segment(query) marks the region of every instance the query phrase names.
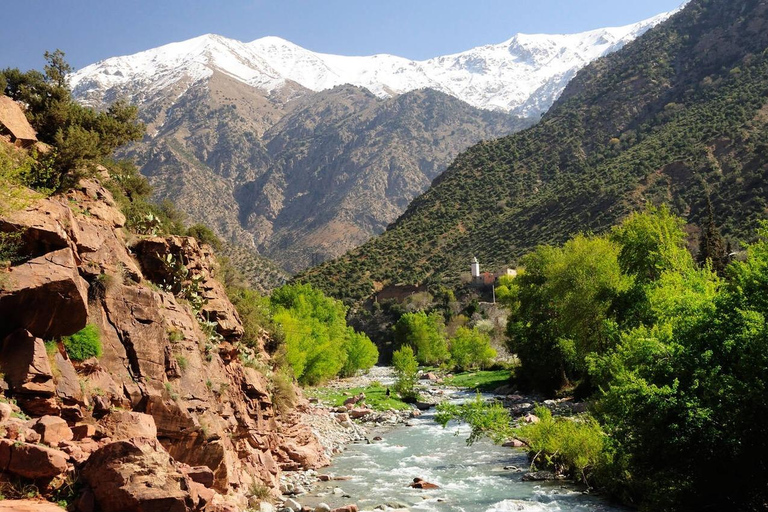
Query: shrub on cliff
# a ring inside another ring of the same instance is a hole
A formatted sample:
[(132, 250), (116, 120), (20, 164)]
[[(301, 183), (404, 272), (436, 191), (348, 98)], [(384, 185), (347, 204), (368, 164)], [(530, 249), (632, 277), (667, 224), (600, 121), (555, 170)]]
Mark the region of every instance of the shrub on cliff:
[(64, 337), (62, 341), (70, 358), (75, 361), (82, 361), (92, 357), (100, 357), (102, 353), (102, 347), (99, 330), (94, 324), (89, 324), (81, 330), (73, 335)]
[(207, 244), (217, 251), (221, 250), (223, 246), (221, 241), (209, 227), (203, 224), (197, 223), (188, 228), (186, 231), (186, 236), (194, 237), (200, 244)]
[(52, 146), (53, 150), (39, 159), (50, 172), (43, 174), (30, 174), (29, 186), (57, 190), (66, 188), (74, 183), (103, 159), (107, 158), (119, 147), (142, 138), (144, 134), (144, 125), (138, 122), (138, 109), (121, 101), (116, 102), (103, 111), (97, 111), (80, 105), (74, 101), (67, 83), (67, 75), (73, 70), (64, 59), (64, 53), (57, 49), (54, 53), (45, 52), (46, 63), (44, 73), (34, 70), (26, 72), (10, 68), (0, 71), (5, 85), (3, 93), (26, 105), (26, 116), (37, 132), (39, 140)]

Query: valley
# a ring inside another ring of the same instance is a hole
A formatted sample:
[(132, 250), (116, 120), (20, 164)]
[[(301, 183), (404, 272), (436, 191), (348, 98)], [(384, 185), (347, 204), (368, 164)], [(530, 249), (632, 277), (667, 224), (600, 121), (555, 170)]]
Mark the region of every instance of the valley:
[[(0, 68), (0, 512), (676, 512), (768, 510), (768, 405), (765, 401), (768, 329), (768, 0), (692, 0), (673, 10), (634, 24), (563, 35), (517, 34), (502, 42), (420, 61), (381, 53), (365, 57), (313, 52), (274, 35), (246, 42), (209, 33), (72, 70), (62, 50), (46, 51), (41, 69)], [(275, 9), (302, 23), (292, 2), (239, 8), (243, 19)], [(214, 27), (220, 13), (188, 10), (181, 21)], [(130, 14), (179, 21), (169, 2)], [(579, 5), (587, 18), (606, 14), (591, 0)], [(101, 21), (115, 6), (91, 13)], [(328, 3), (328, 15), (347, 15)]]

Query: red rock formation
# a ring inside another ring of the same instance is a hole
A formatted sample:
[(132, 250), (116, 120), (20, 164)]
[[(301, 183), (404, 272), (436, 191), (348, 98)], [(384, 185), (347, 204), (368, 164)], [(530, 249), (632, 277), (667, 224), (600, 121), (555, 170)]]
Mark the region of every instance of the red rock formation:
[[(215, 277), (216, 261), (210, 249), (187, 237), (138, 237), (129, 249), (122, 227), (125, 222), (109, 192), (94, 180), (85, 180), (65, 198), (49, 198), (0, 221), (0, 230), (22, 232), (22, 252), (29, 260), (6, 270), (9, 285), (0, 291), (0, 364), (12, 396), (31, 417), (55, 414), (66, 420), (38, 419), (33, 430), (16, 418), (5, 418), (6, 436), (17, 441), (41, 441), (61, 447), (61, 451), (42, 447), (35, 455), (48, 461), (49, 472), (66, 473), (73, 463), (81, 467), (90, 487), (79, 501), (81, 509), (136, 510), (138, 499), (143, 510), (227, 510), (226, 497), (242, 506), (254, 478), (277, 490), (281, 470), (318, 467), (328, 462), (317, 439), (295, 412), (277, 414), (272, 404), (269, 377), (241, 363), (241, 351), (268, 361), (269, 356), (239, 345), (243, 330), (238, 314)], [(103, 356), (78, 363), (69, 360), (62, 344), (49, 354), (43, 342), (76, 332), (89, 322), (99, 328)], [(0, 472), (22, 473), (12, 465), (13, 440), (0, 443)], [(161, 479), (132, 480), (128, 469), (159, 472)], [(113, 463), (123, 459), (125, 471)], [(211, 322), (212, 332), (201, 321)], [(191, 307), (197, 300), (199, 312)]]

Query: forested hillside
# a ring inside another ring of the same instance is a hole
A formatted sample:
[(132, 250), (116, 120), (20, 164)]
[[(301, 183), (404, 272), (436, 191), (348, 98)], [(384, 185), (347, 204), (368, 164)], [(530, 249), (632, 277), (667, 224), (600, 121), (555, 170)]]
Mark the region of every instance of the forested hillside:
[(768, 154), (768, 3), (756, 0), (693, 0), (683, 11), (618, 52), (596, 62), (581, 71), (541, 122), (528, 130), (491, 142), (480, 143), (458, 157), (383, 235), (340, 258), (307, 271), (299, 277), (339, 297), (360, 299), (370, 295), (378, 283), (456, 283), (474, 254), (489, 268), (511, 263), (540, 243), (561, 243), (577, 232), (600, 232), (647, 203), (666, 203), (689, 223), (697, 226), (706, 218), (708, 196), (724, 235), (734, 241), (746, 241), (755, 230), (756, 220), (766, 214)]

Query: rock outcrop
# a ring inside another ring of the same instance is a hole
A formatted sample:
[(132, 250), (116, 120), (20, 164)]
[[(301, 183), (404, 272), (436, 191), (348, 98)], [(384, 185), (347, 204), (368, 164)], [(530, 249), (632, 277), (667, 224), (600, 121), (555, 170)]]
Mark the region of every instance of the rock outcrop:
[[(278, 493), (280, 471), (318, 467), (329, 462), (321, 445), (296, 411), (277, 412), (273, 406), (270, 376), (242, 362), (270, 358), (261, 347), (246, 347), (240, 343), (244, 326), (216, 276), (217, 266), (211, 248), (186, 237), (137, 237), (123, 231), (125, 220), (108, 191), (97, 180), (86, 180), (64, 197), (46, 198), (0, 221), (0, 231), (21, 233), (20, 262), (0, 272), (0, 367), (7, 403), (0, 397), (0, 479), (2, 474), (35, 480), (44, 495), (57, 487), (76, 470), (82, 476), (83, 492), (76, 504), (77, 510), (132, 511), (226, 511), (246, 508), (252, 484), (264, 485)], [(101, 356), (73, 362), (60, 338), (81, 330), (89, 323), (100, 332)], [(299, 399), (299, 408), (307, 407), (307, 401)]]

